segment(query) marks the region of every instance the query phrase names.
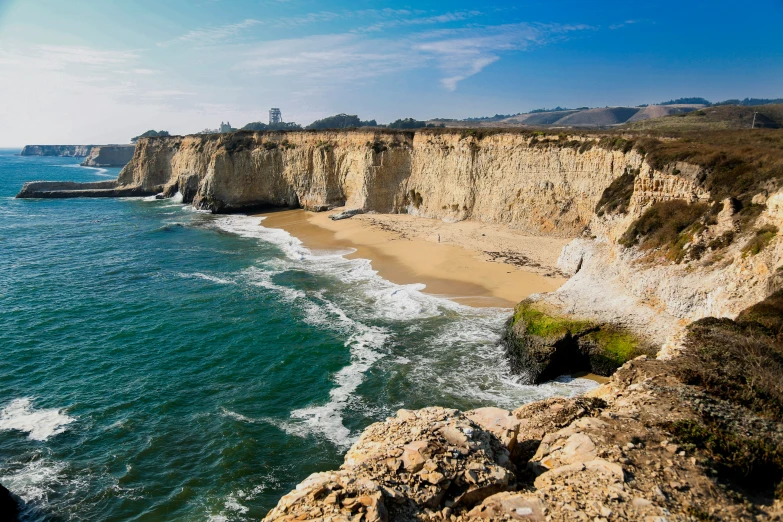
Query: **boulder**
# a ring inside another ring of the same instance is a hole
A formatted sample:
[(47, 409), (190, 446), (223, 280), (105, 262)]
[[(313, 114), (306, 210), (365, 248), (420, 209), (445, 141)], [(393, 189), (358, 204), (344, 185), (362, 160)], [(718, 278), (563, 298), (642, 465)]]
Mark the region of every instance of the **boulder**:
[(347, 219), (352, 217), (356, 215), (364, 213), (363, 209), (350, 209), (328, 216), (332, 220), (338, 220)]
[(4, 486), (0, 485), (0, 520), (11, 522), (17, 521), (18, 519), (20, 508), (19, 503), (13, 494), (7, 489)]

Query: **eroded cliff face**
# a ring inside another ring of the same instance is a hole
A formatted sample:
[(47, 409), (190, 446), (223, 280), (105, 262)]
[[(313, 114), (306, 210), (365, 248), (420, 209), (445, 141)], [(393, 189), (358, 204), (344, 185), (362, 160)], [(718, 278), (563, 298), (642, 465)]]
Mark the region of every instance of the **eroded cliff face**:
[(95, 146), (91, 147), (90, 151), (82, 166), (99, 167), (123, 167), (133, 158), (135, 145), (103, 145), (101, 146)]
[(586, 151), (550, 144), (531, 143), (531, 137), (518, 134), (498, 134), (481, 138), (454, 133), (395, 134), (353, 131), (279, 134), (255, 133), (140, 140), (133, 160), (120, 174), (119, 183), (172, 193), (178, 190), (198, 207), (220, 212), (264, 205), (299, 206), (314, 210), (343, 205), (370, 211), (413, 214), (453, 221), (466, 219), (503, 224), (526, 230), (566, 237), (581, 233), (590, 221), (597, 202), (606, 186), (620, 173), (642, 167), (642, 156), (594, 147)]
[(92, 145), (26, 145), (19, 154), (22, 156), (49, 156), (72, 157), (85, 157), (89, 155), (93, 147)]

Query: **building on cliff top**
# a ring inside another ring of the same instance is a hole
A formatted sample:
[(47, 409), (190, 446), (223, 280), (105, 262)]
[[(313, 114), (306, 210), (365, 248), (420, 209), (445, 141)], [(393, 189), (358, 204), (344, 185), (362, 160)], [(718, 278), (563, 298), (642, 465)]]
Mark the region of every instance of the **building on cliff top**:
[(280, 108), (271, 108), (269, 112), (269, 125), (277, 124), (282, 122), (282, 114)]

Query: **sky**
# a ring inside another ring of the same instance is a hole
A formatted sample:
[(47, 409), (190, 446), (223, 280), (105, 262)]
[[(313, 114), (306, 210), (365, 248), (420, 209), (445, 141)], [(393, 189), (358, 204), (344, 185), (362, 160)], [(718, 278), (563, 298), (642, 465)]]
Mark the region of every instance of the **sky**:
[(217, 0), (0, 0), (0, 145), (123, 143), (150, 128), (182, 135), (216, 127), (224, 120), (238, 128), (251, 121), (267, 121), (269, 107), (281, 107), (284, 120), (307, 124), (317, 119), (342, 112), (385, 123), (400, 118), (458, 118), (511, 114), (546, 107), (635, 105), (697, 95), (714, 101), (748, 97), (783, 98), (783, 0), (727, 1), (503, 1)]

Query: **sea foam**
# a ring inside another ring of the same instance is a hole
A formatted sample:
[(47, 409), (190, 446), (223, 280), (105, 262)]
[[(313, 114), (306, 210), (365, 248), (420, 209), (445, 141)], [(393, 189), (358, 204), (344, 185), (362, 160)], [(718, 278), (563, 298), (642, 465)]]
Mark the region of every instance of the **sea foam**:
[[(389, 354), (388, 344), (391, 334), (386, 328), (371, 325), (375, 322), (407, 324), (410, 333), (419, 328), (422, 320), (446, 315), (454, 318), (441, 326), (438, 334), (425, 340), (427, 348), (406, 353), (405, 357), (386, 358), (384, 365), (392, 369), (405, 365), (411, 380), (434, 390), (442, 397), (512, 408), (533, 400), (559, 395), (568, 396), (584, 392), (596, 386), (592, 380), (566, 378), (539, 386), (521, 385), (510, 369), (499, 341), (508, 310), (496, 308), (472, 308), (435, 295), (425, 294), (423, 284), (398, 285), (380, 277), (367, 259), (347, 259), (344, 251), (311, 251), (298, 239), (283, 230), (263, 227), (263, 218), (234, 215), (217, 218), (214, 223), (221, 230), (275, 245), (285, 254), (285, 258), (269, 260), (242, 273), (249, 284), (269, 289), (301, 312), (302, 320), (312, 325), (338, 331), (347, 338), (345, 345), (350, 354), (350, 363), (332, 376), (333, 388), (326, 403), (293, 410), (288, 421), (266, 419), (290, 434), (299, 436), (320, 435), (340, 447), (348, 447), (358, 437), (344, 425), (344, 413), (348, 407), (357, 408), (356, 392), (370, 369)], [(323, 289), (308, 292), (275, 283), (275, 277), (290, 271), (303, 271), (320, 277), (336, 279), (345, 289), (330, 298)]]
[(65, 431), (67, 425), (76, 420), (63, 413), (58, 409), (47, 409), (33, 410), (31, 398), (22, 398), (11, 401), (0, 413), (0, 431), (16, 430), (27, 433), (29, 438), (33, 440), (44, 441), (53, 436)]

